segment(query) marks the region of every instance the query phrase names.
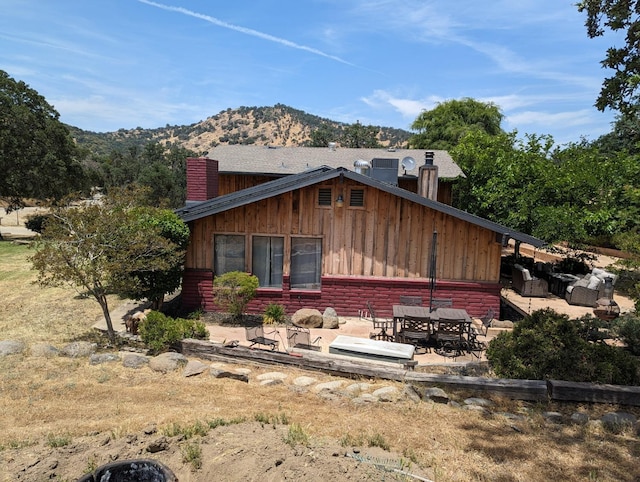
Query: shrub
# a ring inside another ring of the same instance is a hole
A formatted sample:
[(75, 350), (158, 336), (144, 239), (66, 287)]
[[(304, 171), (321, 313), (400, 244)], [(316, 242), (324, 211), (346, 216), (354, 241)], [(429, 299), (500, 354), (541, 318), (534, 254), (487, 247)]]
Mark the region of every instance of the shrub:
[(263, 316), (263, 320), (264, 324), (278, 324), (283, 322), (285, 317), (285, 310), (283, 306), (279, 304), (274, 303), (270, 303), (265, 309)]
[(178, 343), (183, 339), (188, 338), (205, 339), (208, 335), (205, 325), (201, 321), (181, 318), (172, 318), (158, 311), (152, 311), (147, 314), (146, 319), (141, 322), (139, 328), (139, 332), (142, 340), (153, 352), (157, 353), (171, 349), (178, 348)]
[(635, 314), (627, 314), (615, 320), (612, 327), (615, 332), (625, 344), (627, 348), (633, 355), (640, 356), (640, 317)]
[(255, 297), (259, 284), (258, 277), (239, 271), (232, 271), (215, 277), (214, 282), (214, 296), (216, 304), (236, 318), (241, 317), (250, 301)]
[(498, 376), (510, 378), (544, 380), (548, 379), (629, 385), (640, 385), (640, 362), (629, 353), (619, 348), (601, 343), (591, 343), (585, 339), (584, 320), (571, 320), (565, 315), (548, 309), (535, 311), (516, 324), (512, 332), (502, 332), (488, 344), (486, 355), (493, 370)]

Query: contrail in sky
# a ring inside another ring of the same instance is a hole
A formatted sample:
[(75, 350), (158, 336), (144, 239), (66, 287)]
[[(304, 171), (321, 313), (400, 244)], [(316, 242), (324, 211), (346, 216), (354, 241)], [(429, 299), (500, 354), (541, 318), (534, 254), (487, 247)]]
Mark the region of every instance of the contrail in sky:
[(242, 27), (225, 22), (211, 16), (202, 14), (180, 7), (166, 5), (148, 0), (138, 0), (139, 2), (165, 10), (176, 12), (203, 20), (218, 26), (263, 39), (289, 47), (301, 50), (333, 60), (351, 66), (355, 65), (339, 57), (328, 54), (320, 50), (310, 47), (304, 45), (300, 45), (285, 39), (280, 38), (251, 29)]

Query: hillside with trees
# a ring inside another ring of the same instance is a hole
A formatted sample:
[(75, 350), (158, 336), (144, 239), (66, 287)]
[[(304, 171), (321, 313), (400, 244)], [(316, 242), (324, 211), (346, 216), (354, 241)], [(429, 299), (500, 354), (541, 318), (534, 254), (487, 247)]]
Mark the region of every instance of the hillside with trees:
[[(85, 155), (102, 156), (109, 155), (114, 151), (124, 152), (134, 148), (142, 149), (145, 145), (151, 142), (157, 143), (167, 148), (171, 146), (179, 146), (199, 154), (203, 154), (219, 144), (298, 146), (326, 146), (328, 142), (336, 142), (346, 147), (370, 147), (374, 139), (381, 147), (405, 147), (412, 133), (406, 130), (377, 126), (364, 126), (360, 123), (352, 124), (342, 123), (323, 118), (280, 104), (270, 107), (240, 107), (236, 109), (227, 109), (202, 121), (186, 126), (169, 126), (153, 129), (138, 128), (105, 133), (97, 133), (83, 130), (72, 126), (68, 126), (79, 146), (85, 149)], [(365, 145), (353, 145), (354, 132), (368, 135), (369, 142)]]

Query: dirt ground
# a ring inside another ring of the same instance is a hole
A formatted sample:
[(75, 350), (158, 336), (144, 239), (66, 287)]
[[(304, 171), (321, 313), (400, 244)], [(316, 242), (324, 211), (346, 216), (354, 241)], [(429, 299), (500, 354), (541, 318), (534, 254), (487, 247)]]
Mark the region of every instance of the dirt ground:
[[(158, 460), (168, 467), (181, 482), (238, 481), (300, 481), (425, 480), (418, 468), (402, 457), (376, 447), (366, 448), (345, 447), (334, 440), (311, 440), (304, 444), (290, 444), (286, 442), (290, 428), (284, 425), (246, 422), (217, 427), (198, 439), (197, 445), (181, 436), (167, 437), (161, 434), (152, 426), (137, 434), (131, 434), (116, 440), (108, 434), (101, 433), (74, 439), (73, 443), (64, 447), (54, 448), (43, 442), (27, 448), (7, 450), (4, 455), (8, 472), (1, 480), (39, 482), (46, 480), (75, 480), (96, 467), (97, 461), (107, 459), (118, 461), (141, 458)], [(200, 447), (201, 466), (195, 467), (197, 461), (185, 463), (184, 459), (195, 446)], [(153, 454), (147, 450), (161, 448), (165, 449)], [(67, 477), (73, 473), (73, 479)]]

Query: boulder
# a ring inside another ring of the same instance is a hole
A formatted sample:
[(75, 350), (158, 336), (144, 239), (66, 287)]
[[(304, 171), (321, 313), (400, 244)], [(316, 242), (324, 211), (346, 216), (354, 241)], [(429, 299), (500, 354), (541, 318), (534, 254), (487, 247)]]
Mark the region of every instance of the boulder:
[(26, 349), (26, 345), (22, 341), (10, 340), (2, 340), (0, 343), (0, 356), (4, 356), (12, 354), (20, 354)]
[(323, 317), (319, 310), (313, 309), (304, 308), (297, 311), (292, 317), (292, 323), (296, 326), (308, 328), (323, 328)]
[(84, 357), (88, 357), (92, 354), (96, 352), (97, 348), (97, 344), (83, 341), (69, 343), (69, 344), (62, 348), (61, 355), (66, 356), (72, 358)]
[(339, 328), (339, 319), (335, 310), (331, 307), (327, 307), (324, 312), (322, 316), (323, 320), (322, 328), (327, 329), (335, 329)]
[(186, 366), (189, 360), (182, 354), (174, 352), (166, 352), (149, 359), (149, 366), (152, 370), (165, 373), (173, 371)]
[(37, 343), (31, 346), (31, 356), (48, 358), (55, 357), (59, 355), (59, 350), (52, 345), (45, 343)]
[(123, 366), (127, 368), (131, 368), (138, 369), (144, 366), (149, 364), (149, 359), (145, 356), (134, 354), (127, 354), (123, 356)]
[(183, 372), (183, 377), (189, 377), (199, 375), (209, 369), (209, 366), (197, 360), (193, 360), (188, 362)]
[(424, 400), (428, 400), (437, 403), (447, 404), (449, 402), (450, 398), (446, 392), (440, 388), (436, 387), (426, 389), (423, 396)]

